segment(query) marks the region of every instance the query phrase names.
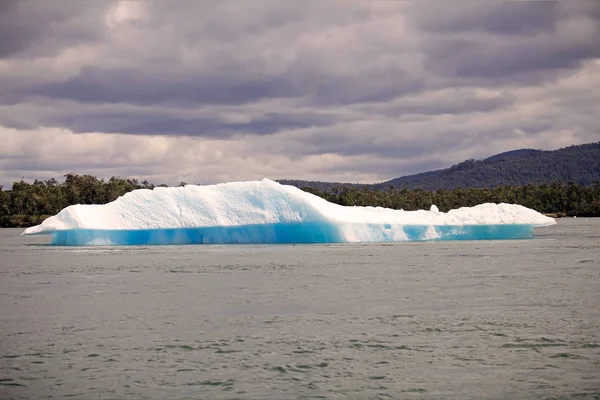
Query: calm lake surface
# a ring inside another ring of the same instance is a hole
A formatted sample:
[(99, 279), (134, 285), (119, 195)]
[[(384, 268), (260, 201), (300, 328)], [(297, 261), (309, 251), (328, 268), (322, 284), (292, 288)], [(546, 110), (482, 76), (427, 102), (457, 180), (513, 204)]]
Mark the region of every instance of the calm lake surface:
[(84, 399), (236, 399), (294, 399), (298, 398), (415, 399), (600, 398), (600, 219), (561, 219), (556, 226), (539, 229), (535, 240), (518, 241), (274, 246), (243, 245), (150, 247), (64, 248), (43, 245), (49, 238), (20, 238), (20, 230), (0, 229), (0, 398), (17, 399), (73, 398)]

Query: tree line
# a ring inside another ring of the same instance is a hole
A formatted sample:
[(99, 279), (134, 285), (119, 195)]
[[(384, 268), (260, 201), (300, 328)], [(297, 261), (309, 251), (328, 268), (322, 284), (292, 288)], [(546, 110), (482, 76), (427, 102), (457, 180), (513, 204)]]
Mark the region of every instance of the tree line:
[(0, 227), (26, 227), (39, 224), (46, 218), (56, 214), (65, 207), (75, 204), (103, 204), (113, 201), (126, 193), (136, 189), (152, 189), (156, 186), (146, 181), (140, 182), (136, 179), (125, 179), (113, 177), (108, 180), (100, 179), (90, 175), (66, 174), (64, 182), (59, 182), (55, 179), (39, 180), (29, 183), (24, 181), (14, 182), (11, 190), (3, 190), (0, 185)]
[[(307, 187), (302, 189), (334, 203), (347, 206), (375, 206), (407, 210), (428, 209), (434, 203), (442, 211), (489, 202), (519, 204), (546, 214), (553, 214), (557, 216), (577, 216), (600, 217), (600, 182), (595, 182), (590, 185), (583, 185), (576, 183), (555, 182), (551, 184), (512, 186), (500, 186), (493, 188), (470, 188), (440, 189), (434, 190), (398, 188), (392, 187), (381, 189), (366, 186), (336, 185), (326, 191)], [(24, 181), (14, 182), (11, 190), (3, 190), (0, 185), (0, 227), (25, 227), (39, 224), (46, 218), (56, 214), (65, 207), (75, 204), (103, 204), (113, 201), (126, 193), (136, 189), (152, 189), (156, 186), (146, 181), (139, 182), (137, 179), (113, 177), (107, 180), (88, 175), (67, 174), (63, 182), (52, 179), (30, 183)]]
[(484, 203), (504, 203), (519, 204), (545, 214), (553, 215), (557, 217), (573, 216), (592, 217), (600, 217), (600, 182), (595, 182), (590, 185), (583, 185), (571, 182), (556, 182), (549, 184), (512, 186), (508, 185), (491, 188), (463, 188), (428, 190), (419, 188), (415, 189), (389, 187), (385, 189), (380, 189), (369, 186), (362, 187), (338, 185), (327, 191), (306, 187), (301, 189), (319, 196), (331, 202), (346, 206), (375, 206), (410, 211), (422, 209), (429, 209), (433, 203), (443, 212), (462, 207), (470, 207)]

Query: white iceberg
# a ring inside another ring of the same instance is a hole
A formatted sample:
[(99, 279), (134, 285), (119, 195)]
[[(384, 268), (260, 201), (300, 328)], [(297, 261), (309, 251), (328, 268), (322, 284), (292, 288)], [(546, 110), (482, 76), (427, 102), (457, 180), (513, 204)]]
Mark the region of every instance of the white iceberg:
[(533, 227), (555, 224), (554, 220), (523, 206), (507, 204), (484, 204), (468, 208), (462, 208), (443, 213), (434, 206), (429, 210), (407, 211), (373, 207), (348, 207), (337, 205), (292, 186), (282, 185), (267, 179), (260, 181), (227, 183), (207, 186), (188, 185), (184, 187), (176, 187), (135, 190), (106, 205), (75, 205), (67, 207), (56, 215), (45, 220), (42, 224), (26, 229), (22, 235), (53, 235), (52, 243), (59, 245), (127, 245), (217, 243), (310, 243), (379, 242), (437, 240), (476, 240), (533, 238)]

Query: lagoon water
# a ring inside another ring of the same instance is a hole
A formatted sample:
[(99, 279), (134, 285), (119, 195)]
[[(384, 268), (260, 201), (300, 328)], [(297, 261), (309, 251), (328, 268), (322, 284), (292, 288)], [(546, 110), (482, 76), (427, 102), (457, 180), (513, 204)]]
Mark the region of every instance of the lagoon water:
[(46, 246), (47, 238), (20, 238), (20, 230), (0, 229), (0, 398), (17, 399), (73, 398), (84, 399), (158, 398), (163, 399), (294, 399), (298, 398), (413, 399), (600, 398), (600, 219), (561, 219), (556, 226), (537, 229), (535, 240), (315, 245), (214, 245), (70, 248)]

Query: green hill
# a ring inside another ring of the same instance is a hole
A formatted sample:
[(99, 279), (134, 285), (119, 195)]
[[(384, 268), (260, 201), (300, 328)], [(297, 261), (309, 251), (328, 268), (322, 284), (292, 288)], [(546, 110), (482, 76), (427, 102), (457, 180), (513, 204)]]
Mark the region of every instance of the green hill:
[[(370, 186), (376, 189), (394, 188), (425, 189), (481, 188), (490, 188), (509, 185), (516, 185), (539, 184), (557, 182), (574, 182), (585, 186), (600, 180), (600, 142), (572, 146), (552, 151), (545, 151), (529, 149), (521, 149), (498, 154), (482, 160), (467, 160), (448, 168), (400, 177), (392, 180), (371, 185), (350, 185), (356, 187)], [(289, 184), (299, 187), (307, 187), (327, 192), (339, 183), (302, 181), (294, 180), (280, 180), (281, 183)]]

